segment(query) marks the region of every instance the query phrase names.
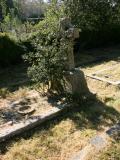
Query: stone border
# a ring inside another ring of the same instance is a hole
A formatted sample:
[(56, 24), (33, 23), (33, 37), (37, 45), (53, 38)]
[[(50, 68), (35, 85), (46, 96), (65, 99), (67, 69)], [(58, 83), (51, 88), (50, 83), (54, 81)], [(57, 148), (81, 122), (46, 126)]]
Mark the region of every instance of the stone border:
[(101, 81), (106, 82), (113, 85), (120, 85), (120, 81), (118, 81), (114, 82), (114, 81), (107, 80), (104, 78), (99, 77), (97, 76), (86, 74), (85, 75), (85, 76), (90, 78), (95, 79)]
[(69, 104), (65, 104), (63, 105), (55, 106), (57, 107), (52, 109), (52, 110), (45, 114), (40, 116), (38, 115), (39, 116), (34, 116), (30, 118), (25, 121), (22, 121), (19, 123), (14, 124), (7, 128), (4, 128), (0, 130), (0, 142), (2, 142), (16, 135), (19, 135), (20, 133), (24, 133), (23, 132), (33, 128), (43, 123), (43, 122), (47, 122), (46, 121), (51, 119), (55, 117), (63, 111), (71, 107), (73, 105)]
[[(96, 73), (90, 74), (86, 74), (84, 73), (86, 77), (87, 77), (97, 80), (101, 81), (106, 82), (113, 85), (120, 85), (120, 80), (118, 81), (114, 81), (116, 82), (109, 80), (108, 80), (104, 78), (97, 76), (96, 75), (102, 72), (113, 69), (113, 68), (118, 67), (116, 66), (120, 63), (118, 61), (117, 64), (114, 65), (99, 71), (94, 72)], [(79, 69), (81, 69), (81, 67), (76, 68)]]

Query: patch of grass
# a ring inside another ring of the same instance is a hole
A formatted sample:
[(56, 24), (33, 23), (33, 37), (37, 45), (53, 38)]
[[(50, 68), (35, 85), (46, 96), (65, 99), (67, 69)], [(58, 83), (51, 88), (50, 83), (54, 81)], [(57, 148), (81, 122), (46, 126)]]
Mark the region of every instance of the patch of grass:
[(10, 94), (8, 98), (14, 100), (19, 100), (19, 99), (27, 97), (29, 93), (29, 88), (25, 87), (21, 88), (20, 88), (16, 91)]
[(102, 103), (96, 100), (92, 101), (89, 100), (85, 105), (77, 107), (72, 107), (74, 108), (70, 110), (55, 119), (51, 120), (53, 121), (48, 122), (41, 127), (34, 130), (29, 131), (26, 135), (11, 144), (7, 145), (7, 151), (4, 156), (3, 154), (2, 160), (34, 160), (38, 159), (45, 160), (65, 160), (88, 144), (91, 137), (95, 135), (98, 131), (112, 125), (118, 121), (120, 117), (120, 114), (111, 107), (104, 106)]
[[(100, 62), (102, 63), (96, 64), (92, 63), (91, 65), (84, 67), (81, 69), (87, 74), (93, 74), (98, 72), (99, 70), (100, 72), (101, 73), (107, 72), (105, 73), (109, 74), (110, 70), (109, 68), (113, 66), (113, 67), (119, 63), (115, 60), (110, 60), (106, 62), (104, 61)], [(106, 71), (101, 72), (103, 71), (101, 70), (107, 69), (108, 67), (108, 70)], [(119, 65), (118, 66), (119, 68)]]
[(30, 80), (27, 75), (27, 66), (24, 64), (20, 64), (16, 66), (11, 66), (8, 68), (2, 69), (4, 68), (0, 68), (0, 86), (1, 90), (3, 88), (5, 88), (11, 92), (11, 91), (15, 91), (16, 90), (20, 87), (23, 87), (29, 85), (30, 81)]
[(119, 98), (115, 98), (110, 100), (105, 104), (113, 106), (116, 110), (120, 112), (120, 97), (117, 97)]
[(118, 44), (118, 46), (103, 48), (96, 49), (82, 50), (81, 50), (79, 54), (78, 52), (75, 56), (75, 61), (76, 67), (83, 66), (84, 68), (87, 67), (88, 69), (92, 67), (95, 67), (96, 69), (97, 72), (97, 68), (101, 69), (101, 66), (104, 64), (107, 68), (106, 62), (107, 62), (111, 60), (112, 60), (111, 62), (114, 64), (116, 63), (114, 61), (119, 60), (120, 54), (120, 47)]
[(106, 78), (108, 80), (115, 81), (119, 81), (120, 79), (120, 71), (119, 73), (120, 69), (120, 64), (116, 64), (118, 65), (113, 66), (115, 65), (111, 66), (114, 67), (109, 69), (108, 67), (108, 70), (102, 71), (99, 73), (95, 75), (99, 77)]
[(74, 121), (68, 118), (68, 119), (62, 121), (55, 125), (52, 124), (50, 128), (49, 129), (45, 129), (41, 131), (37, 131), (32, 137), (25, 140), (26, 139), (21, 139), (21, 140), (15, 143), (14, 142), (10, 148), (9, 146), (9, 151), (7, 152), (5, 156), (1, 157), (4, 159), (2, 160), (34, 160), (38, 159), (45, 160), (66, 160), (72, 153), (76, 152), (84, 147), (88, 142), (91, 136), (95, 135), (96, 131), (91, 129), (81, 130), (76, 129), (74, 122)]
[[(65, 113), (46, 123), (41, 126), (26, 133), (20, 137), (16, 137), (13, 142), (13, 140), (1, 147), (2, 154), (0, 158), (3, 160), (44, 160), (65, 160), (73, 154), (80, 150), (89, 143), (89, 139), (97, 133), (103, 131), (106, 127), (110, 127), (119, 121), (120, 117), (120, 113), (116, 111), (116, 108), (113, 108), (115, 103), (116, 106), (119, 105), (119, 98), (115, 96), (118, 94), (120, 90), (115, 89), (111, 86), (105, 85), (101, 82), (95, 82), (90, 80), (88, 81), (90, 89), (96, 89), (98, 93), (101, 92), (101, 99), (97, 97), (93, 100), (89, 100), (84, 104), (82, 104), (78, 107), (74, 107), (70, 110)], [(15, 85), (17, 81), (22, 80), (26, 77), (26, 70), (22, 69), (22, 65), (20, 68), (16, 68), (12, 73), (12, 77), (9, 73), (9, 70), (6, 72), (7, 74), (2, 73), (2, 77), (0, 79), (2, 80), (0, 85), (3, 87), (7, 86), (8, 88), (12, 88), (15, 92), (10, 95), (12, 99), (18, 99), (26, 96), (27, 92), (28, 86), (24, 87), (18, 84), (15, 90)], [(111, 147), (107, 150), (101, 156), (99, 160), (119, 160), (119, 147), (119, 143), (114, 143), (112, 149)], [(103, 65), (101, 64), (97, 69), (97, 65), (94, 70), (98, 70), (108, 66), (109, 64), (104, 63)], [(13, 81), (13, 75), (16, 78)], [(109, 62), (112, 64), (113, 62)], [(17, 89), (20, 88), (22, 89)], [(112, 92), (112, 97), (111, 95)]]
[(1, 33), (0, 31), (0, 66), (4, 66), (12, 64), (16, 64), (21, 61), (22, 57), (21, 59), (21, 55), (25, 53), (25, 51), (24, 47), (20, 43), (16, 41), (11, 38), (10, 37), (7, 33)]
[(7, 88), (1, 88), (0, 91), (0, 98), (6, 98), (9, 94), (9, 92)]
[(120, 141), (116, 142), (113, 142), (112, 145), (103, 152), (98, 159), (99, 160), (120, 160)]

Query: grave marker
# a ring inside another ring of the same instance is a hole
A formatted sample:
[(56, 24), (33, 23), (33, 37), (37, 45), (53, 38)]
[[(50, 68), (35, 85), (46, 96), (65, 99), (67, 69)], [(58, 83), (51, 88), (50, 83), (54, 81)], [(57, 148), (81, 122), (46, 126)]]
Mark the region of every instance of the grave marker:
[(88, 88), (87, 85), (84, 75), (84, 74), (81, 70), (75, 69), (74, 54), (74, 40), (78, 38), (79, 38), (79, 29), (74, 27), (71, 23), (69, 19), (70, 18), (62, 18), (60, 21), (61, 34), (63, 30), (64, 32), (67, 37), (69, 42), (69, 46), (67, 56), (67, 60), (65, 68), (66, 72), (65, 74), (65, 78), (67, 86), (66, 89), (67, 87), (67, 92), (69, 92), (73, 94), (85, 95), (89, 93), (90, 93)]

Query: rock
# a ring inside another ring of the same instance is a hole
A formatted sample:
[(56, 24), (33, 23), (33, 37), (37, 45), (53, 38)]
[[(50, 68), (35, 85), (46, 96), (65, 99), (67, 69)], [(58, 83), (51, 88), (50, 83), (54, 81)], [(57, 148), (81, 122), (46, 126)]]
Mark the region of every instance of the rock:
[(13, 121), (9, 121), (7, 124), (7, 125), (11, 125), (12, 126), (13, 125)]
[(85, 77), (83, 71), (76, 69), (70, 72), (66, 72), (65, 78), (66, 84), (66, 88), (67, 92), (74, 94), (82, 95), (86, 95), (90, 93), (90, 92), (87, 85)]
[(103, 137), (99, 136), (95, 136), (97, 137), (93, 137), (90, 142), (91, 144), (92, 145), (98, 149), (99, 149), (103, 148), (106, 144), (106, 141)]
[(109, 135), (109, 136), (118, 138), (118, 135), (120, 138), (120, 123), (117, 124), (105, 132)]

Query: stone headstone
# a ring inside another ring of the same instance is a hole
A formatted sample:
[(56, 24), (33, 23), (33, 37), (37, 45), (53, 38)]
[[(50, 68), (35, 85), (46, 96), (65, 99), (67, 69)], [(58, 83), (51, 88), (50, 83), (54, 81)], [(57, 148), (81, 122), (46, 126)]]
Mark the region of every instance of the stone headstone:
[(73, 94), (76, 93), (74, 94), (79, 94), (81, 95), (90, 93), (88, 88), (87, 85), (84, 75), (84, 73), (82, 71), (75, 69), (74, 54), (74, 40), (77, 38), (79, 38), (79, 29), (74, 27), (71, 23), (69, 19), (70, 18), (62, 18), (60, 21), (60, 25), (61, 31), (64, 31), (69, 41), (69, 46), (67, 54), (67, 61), (65, 67), (66, 72), (65, 76), (66, 86), (67, 92), (69, 92)]
[(69, 19), (70, 18), (62, 18), (60, 22), (60, 26), (61, 30), (65, 32), (66, 35), (69, 40), (69, 46), (67, 56), (67, 60), (65, 69), (68, 70), (72, 70), (75, 68), (74, 55), (74, 51), (73, 53), (74, 49), (73, 50), (74, 46), (74, 40), (77, 38), (79, 38), (79, 29), (73, 27)]

